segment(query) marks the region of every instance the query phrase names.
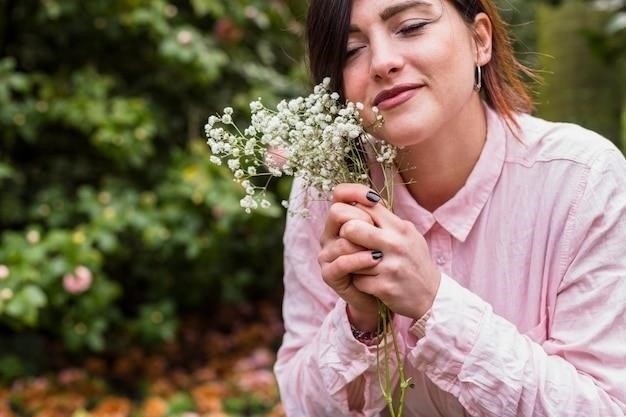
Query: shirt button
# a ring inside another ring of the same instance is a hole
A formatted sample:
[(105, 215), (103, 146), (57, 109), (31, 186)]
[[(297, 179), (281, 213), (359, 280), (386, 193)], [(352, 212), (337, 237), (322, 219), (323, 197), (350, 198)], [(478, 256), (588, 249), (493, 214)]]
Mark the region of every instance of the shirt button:
[(447, 258), (443, 255), (438, 255), (436, 259), (436, 263), (441, 266), (442, 265), (443, 265), (447, 262)]

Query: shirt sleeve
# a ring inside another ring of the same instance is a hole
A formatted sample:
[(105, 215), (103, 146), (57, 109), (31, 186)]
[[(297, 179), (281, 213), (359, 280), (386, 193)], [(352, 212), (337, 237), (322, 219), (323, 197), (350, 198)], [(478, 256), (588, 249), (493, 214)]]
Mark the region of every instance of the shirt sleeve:
[[(384, 401), (378, 380), (377, 371), (376, 346), (367, 346), (357, 341), (352, 335), (346, 312), (346, 304), (323, 282), (317, 258), (320, 250), (319, 239), (324, 222), (327, 203), (317, 202), (313, 198), (306, 204), (309, 211), (307, 219), (298, 214), (288, 217), (284, 238), (284, 282), (283, 317), (285, 332), (274, 369), (278, 383), (282, 402), (288, 416), (373, 416), (384, 407)], [(305, 191), (295, 182), (290, 207), (297, 207), (304, 202)], [(349, 404), (361, 404), (360, 410), (350, 410)], [(393, 361), (390, 365), (391, 372), (395, 375), (396, 365)], [(358, 398), (348, 398), (354, 394)]]
[(540, 345), (518, 331), (515, 326), (493, 312), (489, 304), (444, 274), (427, 323), (425, 334), (408, 353), (408, 360), (442, 389), (455, 395), (471, 416), (515, 417), (554, 416), (616, 417), (626, 415), (626, 164), (620, 152), (615, 150), (606, 152), (591, 165), (579, 198), (570, 211), (563, 240), (566, 257), (563, 268), (565, 272), (558, 290), (553, 318), (548, 325), (548, 338)]

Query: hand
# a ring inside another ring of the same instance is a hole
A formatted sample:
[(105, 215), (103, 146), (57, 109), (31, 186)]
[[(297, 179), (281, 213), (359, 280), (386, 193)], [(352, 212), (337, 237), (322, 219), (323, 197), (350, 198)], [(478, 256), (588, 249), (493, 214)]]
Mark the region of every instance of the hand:
[[(421, 317), (432, 305), (440, 283), (440, 273), (432, 261), (427, 244), (423, 237), (416, 229), (413, 224), (398, 217), (380, 203), (374, 204), (367, 199), (368, 187), (354, 184), (345, 184), (335, 188), (333, 195), (334, 204), (345, 204), (356, 203), (353, 207), (367, 214), (370, 221), (363, 221), (361, 213), (355, 218), (350, 218), (342, 222), (338, 234), (339, 238), (347, 241), (352, 248), (360, 248), (360, 252), (345, 253), (343, 262), (355, 266), (351, 271), (351, 284), (359, 291), (377, 297), (394, 312), (415, 319)], [(372, 262), (371, 253), (374, 249), (382, 252), (382, 259)], [(365, 261), (369, 254), (370, 265)]]
[[(331, 205), (321, 239), (321, 250), (318, 260), (320, 264), (323, 279), (348, 305), (348, 313), (351, 323), (356, 327), (362, 330), (375, 330), (378, 323), (378, 302), (375, 297), (360, 290), (354, 285), (352, 273), (375, 266), (379, 262), (372, 256), (372, 252), (363, 246), (355, 244), (339, 235), (341, 229), (348, 222), (372, 226), (374, 222), (367, 212), (354, 205), (349, 200), (335, 202)], [(369, 190), (365, 187), (358, 186), (365, 195)], [(366, 199), (365, 203), (373, 206), (377, 203)]]

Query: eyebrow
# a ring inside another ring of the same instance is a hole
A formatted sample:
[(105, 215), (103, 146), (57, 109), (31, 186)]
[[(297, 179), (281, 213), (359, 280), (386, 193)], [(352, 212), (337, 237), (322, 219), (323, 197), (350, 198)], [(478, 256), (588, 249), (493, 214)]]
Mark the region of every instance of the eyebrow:
[[(404, 2), (393, 5), (383, 10), (379, 15), (382, 21), (386, 21), (398, 14), (408, 9), (418, 6), (432, 6), (429, 2), (421, 0), (409, 0)], [(359, 30), (356, 26), (350, 25), (350, 32), (358, 32)]]
[(428, 2), (417, 0), (411, 0), (401, 3), (397, 4), (384, 9), (380, 15), (380, 18), (384, 21), (388, 20), (395, 15), (407, 9), (418, 6), (422, 5), (423, 6), (428, 6), (432, 5)]

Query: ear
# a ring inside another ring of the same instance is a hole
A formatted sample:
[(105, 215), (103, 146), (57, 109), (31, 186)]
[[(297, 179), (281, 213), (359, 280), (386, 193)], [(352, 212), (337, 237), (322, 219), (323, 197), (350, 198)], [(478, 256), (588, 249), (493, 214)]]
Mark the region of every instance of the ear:
[(482, 66), (486, 64), (491, 60), (492, 48), (492, 23), (490, 19), (486, 14), (481, 12), (476, 15), (473, 22), (472, 27), (476, 51), (476, 64)]

